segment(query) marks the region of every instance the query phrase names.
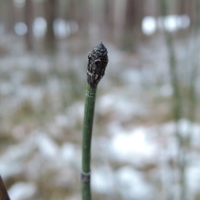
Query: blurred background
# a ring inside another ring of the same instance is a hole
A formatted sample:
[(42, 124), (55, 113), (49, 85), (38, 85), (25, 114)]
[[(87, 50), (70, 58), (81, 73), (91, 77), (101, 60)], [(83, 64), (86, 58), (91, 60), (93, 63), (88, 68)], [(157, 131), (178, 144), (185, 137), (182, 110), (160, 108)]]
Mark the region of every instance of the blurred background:
[(98, 87), (93, 133), (92, 152), (92, 188), (93, 200), (200, 200), (200, 110), (199, 99), (200, 75), (199, 66), (200, 36), (199, 32), (200, 24), (200, 0), (18, 0), (0, 0), (0, 173), (4, 180), (12, 200), (74, 200), (81, 199), (81, 184), (80, 180), (81, 164), (81, 143), (86, 77), (87, 57), (92, 48), (101, 42), (108, 48), (109, 61), (105, 76), (100, 83)]

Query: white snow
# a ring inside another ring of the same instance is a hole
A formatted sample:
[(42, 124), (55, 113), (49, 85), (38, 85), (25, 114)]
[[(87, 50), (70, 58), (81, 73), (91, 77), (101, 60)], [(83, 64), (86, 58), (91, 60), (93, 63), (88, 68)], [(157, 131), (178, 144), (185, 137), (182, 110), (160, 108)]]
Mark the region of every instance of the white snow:
[(68, 125), (68, 121), (66, 115), (59, 114), (61, 115), (57, 115), (55, 119), (55, 124), (58, 126), (62, 127), (66, 127)]
[[(111, 47), (112, 52), (110, 56), (111, 60), (106, 76), (116, 77), (119, 82), (119, 86), (112, 82), (112, 78), (107, 78), (110, 88), (105, 84), (106, 80), (102, 83), (96, 106), (97, 117), (95, 122), (98, 128), (101, 118), (105, 116), (105, 125), (102, 130), (102, 136), (94, 133), (92, 155), (92, 188), (96, 193), (108, 194), (112, 197), (115, 192), (122, 195), (122, 199), (153, 199), (161, 189), (168, 189), (173, 183), (173, 188), (177, 189), (180, 184), (171, 182), (173, 178), (179, 180), (178, 172), (173, 169), (173, 160), (177, 158), (178, 150), (177, 139), (174, 133), (177, 125), (180, 131), (180, 135), (185, 138), (191, 134), (191, 151), (188, 155), (189, 163), (186, 171), (189, 193), (193, 196), (199, 192), (199, 158), (200, 124), (192, 123), (187, 119), (181, 119), (176, 125), (173, 121), (157, 124), (151, 124), (140, 122), (136, 125), (137, 116), (148, 114), (151, 104), (148, 98), (152, 98), (154, 91), (143, 86), (144, 81), (150, 84), (157, 84), (157, 75), (160, 79), (165, 78), (163, 85), (155, 88), (157, 97), (170, 97), (173, 92), (167, 77), (168, 69), (164, 59), (163, 50), (160, 46), (155, 58), (148, 50), (142, 52), (147, 60), (141, 62), (138, 55), (125, 57), (125, 54)], [(19, 106), (23, 105), (24, 101), (28, 100), (35, 110), (36, 105), (43, 106), (41, 103), (44, 98), (53, 101), (52, 106), (58, 106), (59, 110), (53, 109), (50, 118), (45, 119), (45, 124), (35, 123), (26, 126), (26, 121), (12, 125), (10, 120), (1, 126), (8, 126), (8, 130), (15, 143), (3, 149), (0, 156), (0, 171), (5, 179), (23, 177), (30, 181), (41, 181), (41, 174), (54, 185), (61, 188), (67, 187), (75, 189), (80, 180), (81, 162), (81, 129), (80, 125), (83, 119), (84, 104), (83, 99), (74, 101), (61, 108), (62, 101), (60, 96), (63, 91), (58, 77), (49, 75), (49, 70), (53, 64), (49, 65), (48, 60), (44, 55), (39, 58), (23, 55), (15, 57), (1, 58), (0, 67), (2, 73), (9, 74), (8, 78), (1, 78), (0, 91), (2, 100), (1, 111), (8, 119)], [(35, 66), (38, 71), (50, 76), (44, 85), (35, 86), (24, 83), (28, 70)], [(27, 185), (32, 185), (29, 194), (34, 195), (34, 184), (18, 182), (8, 191), (14, 194), (12, 199), (21, 199), (22, 194), (20, 187), (26, 190)], [(79, 26), (75, 23), (62, 21), (61, 30), (64, 34), (64, 23), (69, 23), (76, 31)], [(79, 69), (81, 78), (83, 76), (80, 67), (81, 62), (75, 57), (73, 64)], [(71, 134), (68, 139), (68, 130), (73, 130), (76, 136), (72, 136), (78, 144), (71, 143)], [(61, 60), (70, 65), (70, 56), (66, 54)], [(65, 72), (61, 65), (56, 63), (56, 67)], [(45, 21), (38, 29), (45, 29)], [(66, 96), (71, 95), (71, 91), (66, 90)], [(178, 29), (182, 23), (178, 17)], [(187, 17), (182, 19), (187, 25)], [(78, 197), (73, 193), (71, 199)], [(159, 58), (159, 65), (154, 62)], [(120, 67), (115, 66), (124, 66), (122, 73)], [(60, 137), (62, 141), (56, 142)], [(128, 63), (124, 64), (123, 58)], [(157, 187), (161, 183), (161, 188)], [(59, 56), (57, 60), (61, 61)]]
[(57, 158), (59, 152), (59, 148), (58, 146), (55, 142), (55, 141), (50, 138), (50, 137), (45, 134), (41, 134), (37, 136), (36, 141), (37, 146), (40, 152), (44, 157), (49, 158), (47, 157), (54, 159), (52, 158)]
[(67, 110), (66, 113), (67, 111), (66, 115), (70, 118), (68, 118), (68, 124), (70, 127), (70, 124), (74, 124), (75, 122), (83, 119), (84, 106), (83, 102), (81, 102), (77, 101), (77, 102), (72, 104)]
[(115, 179), (114, 174), (111, 168), (109, 167), (104, 166), (104, 167), (95, 168), (92, 172), (92, 189), (99, 193), (109, 194), (113, 194), (111, 193), (115, 191), (114, 190)]
[(193, 164), (193, 165), (188, 167), (186, 171), (186, 176), (187, 184), (189, 189), (192, 194), (198, 193), (200, 189), (200, 184), (199, 186), (200, 180), (200, 165), (199, 161), (198, 161)]
[[(121, 120), (126, 120), (131, 118), (129, 117), (132, 117), (136, 115), (140, 115), (145, 113), (146, 111), (145, 106), (142, 101), (134, 100), (136, 99), (127, 98), (127, 94), (126, 91), (116, 90), (117, 91), (112, 93), (114, 94), (107, 94), (100, 97), (97, 103), (98, 103), (97, 110), (98, 108), (98, 112), (102, 114), (111, 113), (117, 118)], [(125, 93), (124, 95), (122, 94)]]
[(24, 200), (28, 198), (30, 198), (36, 193), (37, 189), (36, 185), (32, 183), (21, 182), (17, 182), (19, 183), (14, 184), (9, 190), (8, 192), (11, 199), (14, 200)]
[(151, 186), (146, 183), (141, 173), (135, 170), (130, 166), (125, 166), (121, 168), (116, 172), (116, 181), (117, 187), (116, 189), (122, 193), (123, 197), (130, 199), (147, 199), (147, 196), (149, 200), (152, 199), (152, 191)]
[(129, 130), (122, 129), (121, 127), (110, 127), (110, 130), (109, 130), (112, 134), (111, 142), (110, 143), (110, 149), (112, 157), (112, 158), (123, 161), (127, 161), (131, 163), (135, 163), (139, 165), (144, 164), (143, 162), (147, 162), (155, 159), (155, 158), (157, 154), (157, 149), (155, 143), (153, 143), (153, 141), (149, 142), (148, 135), (149, 134), (150, 134), (148, 130), (142, 127), (134, 128), (133, 128)]
[(170, 97), (173, 93), (173, 89), (170, 84), (163, 84), (165, 85), (161, 86), (160, 90), (160, 94), (164, 97)]
[[(73, 144), (69, 143), (65, 143), (64, 146), (63, 144), (60, 150), (60, 154), (61, 160), (67, 162), (68, 164), (71, 163), (77, 162), (75, 161), (80, 159), (77, 158), (80, 158), (80, 153)], [(73, 159), (76, 158), (76, 159), (77, 160)]]

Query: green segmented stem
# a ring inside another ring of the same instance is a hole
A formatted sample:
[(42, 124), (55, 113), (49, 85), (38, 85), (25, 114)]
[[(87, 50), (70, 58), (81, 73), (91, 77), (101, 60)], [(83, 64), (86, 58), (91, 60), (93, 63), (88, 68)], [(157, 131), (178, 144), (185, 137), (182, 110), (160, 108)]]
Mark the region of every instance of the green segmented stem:
[[(95, 104), (96, 93), (97, 87), (92, 87), (88, 84), (87, 83), (86, 92), (85, 102), (84, 119), (83, 129), (82, 146), (82, 173), (85, 174), (89, 174), (90, 172), (90, 168), (91, 150), (92, 130), (93, 126), (93, 118), (94, 114)], [(90, 180), (86, 183), (83, 182), (85, 181), (82, 181), (82, 200), (91, 200), (90, 184)]]
[(108, 53), (106, 47), (102, 44), (104, 43), (100, 43), (100, 44), (93, 48), (92, 52), (88, 54), (88, 64), (86, 73), (87, 75), (87, 79), (86, 96), (85, 100), (84, 121), (83, 127), (82, 148), (82, 172), (81, 176), (82, 180), (82, 200), (91, 200), (90, 178), (90, 171), (91, 149), (92, 133), (93, 123), (93, 119), (95, 106), (95, 102), (97, 86), (99, 82), (102, 78), (104, 76), (106, 67), (108, 62)]

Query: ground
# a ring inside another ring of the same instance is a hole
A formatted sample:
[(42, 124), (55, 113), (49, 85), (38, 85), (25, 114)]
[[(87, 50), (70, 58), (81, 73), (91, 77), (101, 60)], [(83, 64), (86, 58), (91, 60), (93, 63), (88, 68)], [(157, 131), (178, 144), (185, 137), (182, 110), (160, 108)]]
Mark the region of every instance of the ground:
[[(149, 200), (166, 199), (179, 196), (181, 191), (180, 184), (181, 175), (175, 161), (180, 149), (175, 131), (178, 124), (182, 138), (192, 135), (185, 174), (188, 200), (198, 199), (200, 166), (198, 141), (200, 141), (200, 125), (196, 122), (192, 122), (187, 118), (182, 118), (176, 123), (173, 118), (172, 105), (173, 89), (171, 85), (166, 46), (163, 38), (160, 34), (148, 41), (142, 43), (135, 52), (125, 52), (107, 41), (103, 42), (108, 49), (109, 61), (105, 75), (98, 86), (93, 133), (92, 150), (92, 188), (94, 199), (136, 200), (145, 199)], [(88, 45), (79, 52), (74, 44), (76, 40), (61, 42), (59, 51), (55, 54), (50, 56), (40, 50), (34, 53), (26, 52), (22, 38), (4, 36), (5, 39), (1, 41), (0, 72), (0, 128), (0, 172), (5, 182), (12, 200), (56, 200), (60, 199), (67, 200), (73, 200), (80, 199), (81, 143), (81, 134), (83, 118), (85, 88), (86, 80), (87, 55), (93, 46)], [(177, 48), (182, 48), (181, 44), (177, 44)], [(13, 46), (8, 45), (8, 41), (14, 44)]]

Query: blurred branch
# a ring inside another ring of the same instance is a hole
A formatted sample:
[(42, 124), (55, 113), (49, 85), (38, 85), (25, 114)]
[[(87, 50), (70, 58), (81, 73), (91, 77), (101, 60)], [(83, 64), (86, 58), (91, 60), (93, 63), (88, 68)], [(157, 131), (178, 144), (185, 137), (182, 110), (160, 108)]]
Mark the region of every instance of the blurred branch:
[[(173, 94), (173, 108), (174, 118), (176, 122), (180, 119), (182, 110), (181, 109), (181, 101), (179, 87), (178, 78), (178, 74), (176, 66), (177, 66), (176, 56), (175, 51), (173, 38), (171, 34), (165, 29), (164, 28), (164, 32), (166, 43), (168, 53), (168, 57), (170, 69), (171, 83), (174, 91)], [(161, 0), (161, 12), (164, 17), (167, 15), (167, 9), (168, 11), (166, 0)]]
[[(194, 16), (195, 14), (194, 19), (192, 36), (194, 40), (193, 45), (193, 51), (191, 60), (192, 64), (191, 67), (192, 69), (190, 78), (189, 83), (189, 92), (190, 90), (189, 97), (189, 109), (188, 118), (190, 122), (190, 124), (188, 128), (188, 132), (187, 141), (188, 153), (191, 149), (191, 143), (193, 132), (193, 124), (192, 124), (195, 120), (197, 104), (197, 97), (196, 84), (198, 76), (198, 70), (199, 72), (198, 65), (196, 58), (199, 52), (200, 46), (200, 42), (198, 39), (200, 24), (199, 18), (200, 4), (200, 0), (196, 0), (196, 1)], [(189, 163), (189, 160), (186, 161)]]
[[(199, 11), (199, 0), (196, 1), (196, 5), (194, 6), (196, 9), (196, 14), (195, 18), (191, 10), (192, 9), (191, 4), (189, 9), (186, 5), (190, 2), (183, 1), (179, 1), (178, 6), (182, 6), (181, 14), (188, 14), (192, 22), (192, 33), (191, 38), (192, 36), (194, 42), (194, 47), (192, 56), (189, 63), (190, 70), (190, 74), (187, 75), (187, 79), (189, 80), (189, 101), (187, 102), (187, 106), (189, 109), (188, 114), (189, 124), (187, 128), (188, 134), (187, 132), (187, 137), (183, 137), (181, 134), (179, 126), (180, 126), (179, 120), (182, 118), (182, 98), (180, 93), (179, 84), (179, 80), (177, 68), (177, 64), (174, 43), (173, 38), (171, 33), (165, 30), (164, 32), (169, 58), (170, 73), (171, 77), (172, 86), (174, 91), (173, 96), (173, 108), (174, 118), (176, 125), (176, 136), (178, 144), (178, 155), (177, 160), (180, 178), (180, 198), (178, 199), (185, 200), (187, 199), (186, 170), (188, 166), (189, 162), (189, 155), (191, 143), (193, 124), (195, 117), (195, 113), (197, 101), (196, 92), (196, 83), (198, 71), (198, 66), (196, 58), (198, 54), (199, 45), (197, 44), (198, 38), (197, 38), (199, 30), (199, 22), (198, 24), (199, 18), (198, 19)], [(163, 16), (167, 15), (167, 0), (161, 0), (161, 9)], [(186, 52), (188, 50), (186, 46)]]
[(7, 15), (8, 19), (7, 28), (9, 32), (13, 33), (14, 31), (15, 20), (17, 19), (15, 19), (16, 15), (15, 17), (16, 13), (15, 8), (13, 1), (14, 0), (7, 0), (7, 11), (8, 17)]
[[(194, 21), (193, 26), (193, 36), (192, 36), (194, 39), (194, 47), (192, 57), (192, 71), (190, 79), (190, 96), (189, 94), (190, 99), (189, 104), (190, 102), (189, 109), (189, 115), (188, 117), (191, 122), (193, 122), (195, 119), (195, 112), (197, 101), (196, 96), (196, 92), (195, 87), (196, 89), (196, 84), (198, 73), (198, 65), (196, 61), (196, 57), (198, 54), (200, 46), (198, 41), (197, 43), (195, 42), (199, 40), (198, 39), (200, 25), (199, 18), (200, 4), (200, 0), (196, 0), (196, 4), (195, 7), (196, 9), (194, 13), (195, 13)], [(188, 135), (190, 135), (189, 133)]]
[[(182, 113), (182, 109), (181, 105), (182, 103), (179, 86), (178, 75), (177, 66), (177, 62), (174, 44), (174, 41), (171, 33), (169, 32), (164, 28), (164, 32), (166, 43), (168, 53), (168, 57), (170, 69), (171, 82), (173, 90), (173, 113), (176, 126), (175, 134), (177, 141), (178, 145), (178, 149), (177, 161), (176, 159), (180, 172), (180, 179), (181, 191), (180, 198), (181, 200), (185, 200), (186, 198), (186, 183), (185, 176), (186, 162), (186, 158), (184, 154), (183, 144), (184, 142), (179, 129), (179, 120), (181, 119)], [(161, 0), (161, 12), (164, 18), (167, 14), (168, 9), (166, 0)]]
[(1, 177), (0, 175), (0, 200), (10, 200), (10, 199), (5, 186), (2, 178)]

